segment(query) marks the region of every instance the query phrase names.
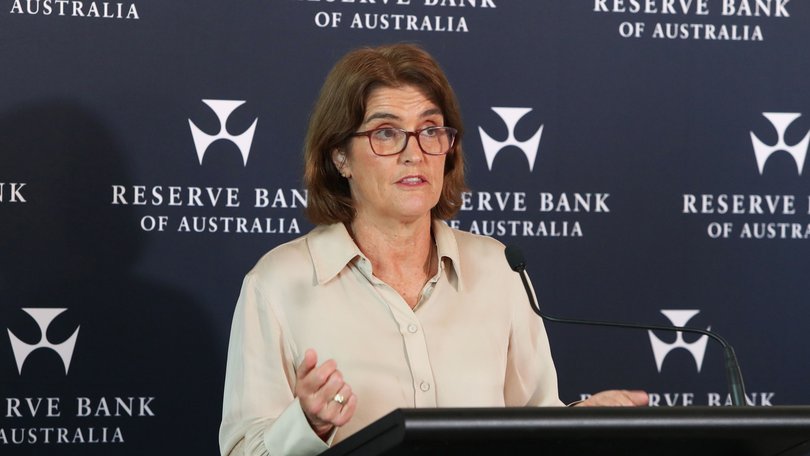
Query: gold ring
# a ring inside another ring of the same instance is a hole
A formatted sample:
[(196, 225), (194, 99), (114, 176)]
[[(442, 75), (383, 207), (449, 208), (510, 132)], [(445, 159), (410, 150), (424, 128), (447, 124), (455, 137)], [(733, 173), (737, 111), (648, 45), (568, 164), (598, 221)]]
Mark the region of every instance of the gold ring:
[(333, 398), (333, 400), (341, 405), (345, 404), (345, 400), (344, 396), (338, 393)]

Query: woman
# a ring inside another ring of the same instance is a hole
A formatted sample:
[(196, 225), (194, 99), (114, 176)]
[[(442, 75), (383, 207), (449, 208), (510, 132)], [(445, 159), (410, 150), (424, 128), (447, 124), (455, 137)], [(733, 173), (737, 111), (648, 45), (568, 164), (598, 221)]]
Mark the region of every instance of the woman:
[[(517, 406), (559, 406), (556, 375), (542, 322), (532, 313), (519, 280), (504, 261), (503, 246), (496, 240), (453, 230), (443, 222), (458, 212), (464, 187), (461, 118), (455, 96), (438, 64), (425, 52), (412, 44), (354, 50), (341, 59), (327, 77), (311, 118), (305, 148), (305, 180), (308, 190), (308, 215), (317, 226), (310, 234), (269, 251), (246, 277), (235, 312), (229, 349), (220, 444), (222, 454), (316, 454), (394, 409), (404, 407)], [(646, 399), (630, 392), (600, 392), (584, 404), (632, 404)]]

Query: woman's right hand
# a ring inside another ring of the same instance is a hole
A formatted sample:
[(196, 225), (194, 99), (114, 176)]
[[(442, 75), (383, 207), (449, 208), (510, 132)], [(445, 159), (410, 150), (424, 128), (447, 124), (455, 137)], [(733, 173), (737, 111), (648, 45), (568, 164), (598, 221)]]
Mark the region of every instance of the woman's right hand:
[[(293, 394), (298, 398), (304, 413), (315, 433), (325, 441), (334, 427), (346, 424), (353, 416), (356, 406), (357, 399), (350, 386), (345, 383), (335, 361), (331, 359), (317, 367), (317, 353), (313, 350), (308, 348), (296, 374), (297, 380)], [(342, 403), (337, 400), (342, 399)]]

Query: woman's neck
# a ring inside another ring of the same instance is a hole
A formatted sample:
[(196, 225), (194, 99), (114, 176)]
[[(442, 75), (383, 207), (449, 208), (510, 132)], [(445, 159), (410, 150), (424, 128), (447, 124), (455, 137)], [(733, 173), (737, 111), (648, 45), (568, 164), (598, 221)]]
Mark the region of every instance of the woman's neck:
[(430, 214), (411, 223), (369, 221), (358, 217), (347, 227), (359, 248), (372, 264), (374, 275), (392, 285), (397, 282), (414, 280), (423, 284), (436, 273), (438, 267), (431, 230)]

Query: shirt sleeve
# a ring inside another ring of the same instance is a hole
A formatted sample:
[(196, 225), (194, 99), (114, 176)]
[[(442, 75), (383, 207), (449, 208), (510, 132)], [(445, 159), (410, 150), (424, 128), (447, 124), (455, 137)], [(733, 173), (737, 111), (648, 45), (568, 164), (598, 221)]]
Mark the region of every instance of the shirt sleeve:
[(556, 371), (550, 349), (548, 339), (542, 319), (533, 312), (517, 275), (513, 273), (510, 280), (511, 300), (514, 304), (507, 359), (504, 392), (506, 406), (565, 406), (559, 398)]
[(229, 345), (223, 404), (223, 416), (220, 431), (220, 449), (222, 455), (240, 455), (258, 456), (293, 455), (302, 456), (315, 455), (328, 449), (328, 445), (317, 436), (311, 428), (298, 401), (293, 394), (295, 377), (293, 356), (289, 344), (285, 342), (282, 326), (270, 303), (263, 299), (256, 275), (252, 272), (245, 278), (234, 314)]

